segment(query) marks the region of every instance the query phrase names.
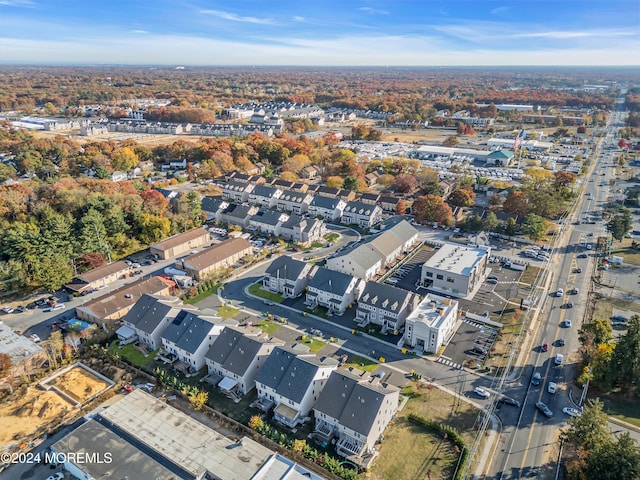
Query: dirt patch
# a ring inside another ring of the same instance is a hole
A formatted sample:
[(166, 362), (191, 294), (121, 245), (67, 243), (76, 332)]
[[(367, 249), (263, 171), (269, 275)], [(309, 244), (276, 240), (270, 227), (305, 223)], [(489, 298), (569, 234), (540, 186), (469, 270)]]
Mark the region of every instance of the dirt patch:
[(76, 367), (61, 375), (51, 380), (46, 384), (54, 386), (76, 400), (81, 403), (100, 392), (109, 386), (109, 384), (87, 371), (80, 367)]
[(9, 399), (0, 405), (0, 451), (11, 445), (15, 445), (29, 440), (45, 431), (50, 423), (57, 424), (76, 411), (73, 405), (53, 391), (44, 391), (35, 387), (28, 387), (25, 394), (13, 400)]

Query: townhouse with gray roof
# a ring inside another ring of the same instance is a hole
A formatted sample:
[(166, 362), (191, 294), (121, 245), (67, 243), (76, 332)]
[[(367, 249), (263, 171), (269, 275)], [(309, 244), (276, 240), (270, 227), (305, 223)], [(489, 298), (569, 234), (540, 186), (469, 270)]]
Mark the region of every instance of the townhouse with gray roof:
[(274, 208), (278, 199), (282, 196), (283, 192), (281, 189), (265, 185), (256, 185), (249, 194), (248, 202), (253, 205), (257, 205), (261, 207)]
[(258, 400), (255, 405), (267, 412), (274, 406), (274, 419), (282, 424), (292, 428), (306, 419), (322, 391), (331, 373), (337, 369), (337, 363), (334, 359), (326, 357), (321, 359), (312, 354), (301, 354), (292, 349), (284, 347), (275, 347), (256, 377), (256, 386), (258, 393)]
[(416, 309), (420, 302), (420, 297), (415, 293), (388, 285), (374, 282), (368, 280), (358, 301), (358, 306), (356, 312), (355, 322), (362, 326), (366, 326), (370, 323), (381, 326), (381, 332), (392, 331), (396, 331), (402, 328), (408, 315)]
[(350, 190), (329, 187), (323, 186), (319, 186), (315, 193), (322, 196), (333, 197), (339, 198), (346, 202), (353, 201), (356, 197), (356, 193)]
[(332, 372), (314, 408), (315, 427), (314, 435), (317, 439), (328, 443), (335, 438), (336, 452), (343, 457), (353, 460), (360, 465), (365, 455), (376, 455), (376, 443), (380, 440), (384, 431), (397, 412), (399, 404), (399, 388), (379, 381), (379, 378), (360, 371), (342, 369)]
[(237, 321), (230, 319), (226, 319), (195, 310), (189, 310), (182, 308), (167, 326), (161, 336), (162, 345), (165, 351), (176, 356), (178, 363), (173, 366), (182, 371), (196, 372), (205, 366), (205, 356), (216, 338), (221, 332), (225, 326), (237, 325)]
[(357, 225), (363, 228), (369, 228), (378, 223), (379, 223), (382, 218), (382, 210), (379, 206), (367, 204), (357, 201), (349, 201), (345, 207), (342, 214), (341, 221), (342, 224), (351, 225)]
[(268, 210), (263, 210), (261, 209), (249, 219), (249, 229), (259, 232), (265, 235), (272, 235), (276, 236), (280, 235), (282, 224), (289, 220), (289, 215), (283, 212)]
[(313, 199), (308, 208), (308, 214), (313, 217), (320, 217), (328, 221), (339, 220), (346, 206), (346, 202), (336, 197), (329, 197), (320, 195), (316, 195)]
[(361, 203), (372, 205), (377, 205), (378, 201), (380, 198), (380, 194), (376, 193), (372, 193), (366, 192), (361, 194), (360, 199), (359, 199)]
[(162, 344), (161, 335), (167, 327), (180, 311), (181, 302), (176, 298), (166, 297), (157, 297), (147, 294), (143, 294), (140, 298), (123, 318), (123, 324), (116, 332), (121, 344), (122, 345), (138, 341), (152, 350), (158, 349)]
[(220, 221), (220, 213), (224, 211), (230, 205), (228, 201), (225, 200), (221, 197), (206, 196), (202, 199), (201, 206), (202, 210), (205, 214), (207, 220), (211, 220)]
[(258, 206), (254, 206), (235, 204), (229, 204), (227, 208), (218, 213), (218, 221), (230, 225), (237, 225), (245, 228), (249, 225), (249, 221), (252, 216), (256, 214), (259, 210)]
[(355, 304), (355, 302), (359, 297), (364, 287), (364, 281), (359, 278), (339, 272), (333, 271), (322, 267), (318, 267), (309, 281), (308, 287), (306, 292), (305, 303), (312, 309), (318, 306), (326, 308), (331, 315), (342, 315), (348, 307)]
[(240, 203), (248, 201), (250, 194), (256, 186), (254, 184), (231, 179), (223, 185), (223, 192), (222, 194), (223, 198), (228, 199), (236, 203)]
[(295, 298), (301, 295), (304, 291), (308, 284), (309, 278), (316, 267), (313, 265), (293, 258), (289, 256), (282, 256), (275, 259), (269, 266), (265, 272), (263, 279), (263, 286), (273, 292), (281, 293), (285, 298)]
[(259, 371), (275, 347), (283, 345), (283, 342), (272, 339), (256, 328), (250, 327), (225, 327), (215, 341), (205, 356), (209, 377), (214, 376), (216, 385), (223, 391), (230, 393), (237, 397), (245, 395), (255, 388), (255, 379)]
[(314, 196), (310, 194), (306, 193), (291, 191), (284, 191), (282, 195), (278, 199), (276, 203), (276, 208), (280, 211), (292, 212), (299, 215), (307, 212), (310, 204), (312, 203)]
[(292, 241), (304, 245), (319, 241), (321, 241), (326, 233), (326, 226), (324, 221), (313, 218), (307, 218), (294, 214), (290, 214), (288, 220), (281, 225), (280, 230), (280, 235), (283, 239)]

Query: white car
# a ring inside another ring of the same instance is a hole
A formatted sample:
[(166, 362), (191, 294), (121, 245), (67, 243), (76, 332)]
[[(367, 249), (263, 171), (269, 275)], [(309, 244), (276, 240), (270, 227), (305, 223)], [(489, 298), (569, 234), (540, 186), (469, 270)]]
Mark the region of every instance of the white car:
[(46, 480), (62, 480), (64, 479), (64, 475), (62, 472), (58, 472), (53, 475), (49, 476)]
[(14, 312), (14, 309), (12, 307), (6, 306), (7, 307), (3, 307), (2, 310), (3, 312), (9, 314)]
[(30, 335), (30, 339), (35, 343), (39, 343), (41, 340), (41, 339), (36, 333)]
[(555, 394), (557, 389), (557, 384), (554, 382), (549, 382), (548, 387), (548, 393), (553, 394)]
[(54, 304), (56, 305), (52, 306), (50, 310), (53, 311), (60, 310), (64, 309), (66, 305), (64, 303), (60, 303), (58, 304)]
[(480, 396), (484, 398), (488, 398), (490, 397), (490, 393), (488, 391), (481, 387), (476, 387), (474, 390), (475, 393)]
[(569, 407), (565, 407), (562, 409), (563, 413), (573, 417), (577, 417), (581, 416), (581, 411), (575, 408)]
[(556, 296), (559, 297), (563, 297), (564, 293), (564, 290), (561, 288), (559, 288), (556, 293)]

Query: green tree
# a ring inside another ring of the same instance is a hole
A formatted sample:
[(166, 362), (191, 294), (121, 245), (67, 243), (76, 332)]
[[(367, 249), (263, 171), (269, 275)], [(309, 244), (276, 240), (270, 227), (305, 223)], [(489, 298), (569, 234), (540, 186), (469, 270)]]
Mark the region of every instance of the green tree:
[(48, 256), (40, 257), (35, 269), (34, 276), (34, 280), (47, 291), (54, 291), (58, 290), (65, 284), (70, 282), (73, 277), (73, 270), (69, 263), (69, 259), (64, 254), (52, 252)]
[(530, 236), (528, 237), (534, 240), (541, 240), (545, 238), (547, 227), (547, 221), (539, 215), (534, 214), (530, 214), (527, 218), (527, 220), (521, 229), (524, 234)]
[(192, 191), (187, 194), (187, 202), (189, 209), (189, 215), (195, 226), (198, 226), (202, 224), (202, 200), (199, 193), (195, 191)]
[(494, 212), (489, 212), (485, 218), (483, 222), (483, 228), (488, 231), (494, 231), (498, 228), (500, 224), (499, 220)]
[(100, 252), (106, 254), (106, 245), (107, 231), (105, 227), (105, 218), (99, 211), (94, 208), (90, 208), (82, 217), (79, 222), (79, 235), (78, 240), (81, 253), (92, 252)]
[(517, 228), (517, 224), (514, 218), (513, 217), (509, 217), (505, 223), (505, 234), (510, 237), (514, 236), (516, 234)]
[(580, 331), (580, 338), (582, 345), (588, 342), (592, 342), (596, 345), (609, 343), (613, 338), (612, 332), (613, 332), (612, 326), (609, 321), (604, 319), (594, 318), (591, 322), (585, 323)]
[(464, 230), (471, 232), (478, 232), (483, 229), (483, 224), (482, 219), (478, 214), (467, 217), (464, 222)]
[(629, 395), (636, 393), (640, 379), (640, 316), (635, 315), (629, 320), (627, 332), (620, 337), (612, 354), (609, 370), (609, 374), (614, 387), (618, 387), (625, 393)]
[(588, 452), (584, 470), (585, 478), (589, 479), (608, 480), (633, 479), (640, 478), (640, 450), (634, 439), (630, 436), (628, 432), (623, 432), (616, 441), (609, 440), (603, 442)]
[(356, 177), (351, 176), (347, 176), (344, 180), (343, 188), (348, 190), (357, 191), (358, 189), (358, 178)]
[(111, 175), (111, 174), (108, 169), (104, 166), (100, 165), (95, 168), (95, 177), (99, 179), (109, 179)]
[(631, 214), (629, 210), (625, 208), (621, 208), (619, 212), (613, 215), (607, 224), (607, 228), (612, 235), (615, 240), (621, 241), (625, 236), (631, 229), (632, 225), (632, 218)]
[(596, 448), (606, 442), (610, 440), (610, 432), (608, 428), (608, 418), (606, 414), (603, 410), (604, 404), (598, 399), (593, 400), (589, 399), (580, 417), (571, 417), (568, 422), (568, 428), (560, 433), (562, 441), (571, 443), (577, 446), (584, 451), (588, 452)]

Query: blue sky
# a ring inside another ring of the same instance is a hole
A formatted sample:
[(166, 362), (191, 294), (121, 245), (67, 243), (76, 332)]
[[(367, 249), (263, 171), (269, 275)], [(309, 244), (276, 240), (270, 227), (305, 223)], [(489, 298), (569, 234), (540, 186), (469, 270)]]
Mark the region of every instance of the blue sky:
[(395, 66), (468, 65), (640, 65), (640, 0), (296, 0), (236, 0), (232, 1), (180, 0), (0, 0), (0, 62), (12, 64), (279, 65)]

